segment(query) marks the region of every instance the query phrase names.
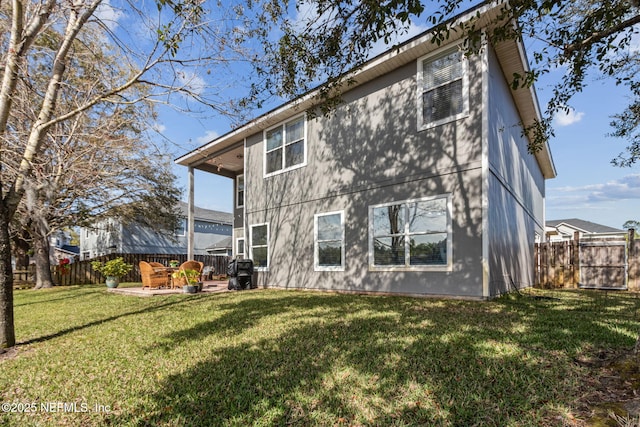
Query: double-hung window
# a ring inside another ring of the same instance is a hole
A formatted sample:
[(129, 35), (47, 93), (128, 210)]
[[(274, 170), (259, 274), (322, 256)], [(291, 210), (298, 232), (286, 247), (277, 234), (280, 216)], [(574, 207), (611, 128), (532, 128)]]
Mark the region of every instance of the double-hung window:
[(236, 178), (236, 208), (240, 208), (244, 207), (244, 175), (238, 175)]
[(259, 270), (265, 270), (268, 268), (269, 260), (269, 227), (267, 223), (263, 224), (252, 225), (250, 238), (251, 244), (251, 259), (253, 259), (254, 267)]
[(467, 115), (469, 110), (467, 63), (462, 51), (457, 48), (433, 56), (429, 56), (418, 60), (418, 129), (421, 130), (433, 127), (452, 121), (457, 120)]
[(369, 222), (370, 226), (369, 251), (370, 265), (372, 269), (385, 270), (401, 269), (414, 270), (436, 270), (443, 271), (450, 270), (452, 264), (451, 209), (451, 200), (449, 195), (438, 196), (372, 206), (369, 209)]
[(265, 132), (265, 176), (276, 174), (288, 170), (300, 167), (306, 165), (306, 141), (305, 116), (303, 115), (270, 129)]
[(244, 259), (245, 257), (245, 239), (243, 238), (237, 238), (236, 241), (236, 252), (235, 254), (236, 258), (240, 259)]
[(344, 215), (342, 211), (334, 212), (316, 214), (314, 218), (314, 267), (316, 271), (344, 271), (345, 261)]

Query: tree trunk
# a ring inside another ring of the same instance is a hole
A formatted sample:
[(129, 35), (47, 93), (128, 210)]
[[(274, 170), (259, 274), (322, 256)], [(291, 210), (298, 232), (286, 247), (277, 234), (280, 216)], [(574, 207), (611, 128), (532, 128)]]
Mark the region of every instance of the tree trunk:
[(31, 238), (29, 234), (26, 230), (22, 230), (13, 237), (14, 257), (16, 270), (27, 270), (29, 265), (29, 251), (31, 248), (30, 242)]
[(0, 349), (12, 347), (15, 345), (14, 315), (13, 310), (13, 276), (11, 260), (11, 243), (9, 231), (9, 218), (7, 206), (4, 200), (0, 200)]
[(50, 254), (50, 247), (47, 235), (39, 226), (35, 226), (33, 233), (34, 256), (36, 268), (36, 280), (35, 289), (50, 288), (54, 286), (54, 285), (51, 273)]

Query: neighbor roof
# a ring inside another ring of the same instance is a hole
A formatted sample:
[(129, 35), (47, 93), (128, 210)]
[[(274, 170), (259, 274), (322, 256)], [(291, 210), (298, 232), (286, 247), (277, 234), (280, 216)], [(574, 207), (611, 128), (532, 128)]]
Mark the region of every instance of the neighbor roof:
[(231, 249), (232, 247), (232, 237), (228, 236), (214, 243), (205, 249), (205, 251), (217, 250), (222, 249)]
[[(233, 215), (230, 213), (207, 209), (194, 206), (194, 219), (197, 220), (210, 222), (214, 222), (227, 225), (233, 225)], [(188, 203), (180, 201), (178, 204), (181, 214), (187, 217), (188, 215)]]
[[(216, 173), (215, 165), (207, 162), (218, 153), (226, 152), (241, 144), (245, 138), (279, 123), (313, 106), (319, 92), (319, 87), (264, 114), (242, 126), (176, 159), (177, 164)], [(432, 28), (398, 46), (394, 47), (370, 60), (347, 76), (352, 82), (346, 87), (350, 90), (430, 53), (439, 48), (438, 44), (430, 42), (433, 30)], [(530, 69), (524, 48), (521, 42), (514, 40), (506, 40), (495, 46), (496, 55), (505, 75), (523, 74)], [(458, 22), (464, 22), (477, 17), (476, 28), (489, 27), (501, 14), (501, 10), (505, 3), (497, 1), (482, 3), (447, 21), (446, 25), (453, 27)], [(518, 89), (511, 92), (524, 125), (528, 126), (542, 119), (534, 87), (527, 89)], [(555, 178), (556, 171), (548, 145), (546, 142), (543, 148), (534, 154), (545, 178)], [(455, 42), (462, 34), (452, 31), (450, 42)]]
[(556, 228), (561, 225), (565, 225), (587, 233), (617, 233), (624, 232), (624, 230), (611, 227), (575, 218), (570, 219), (566, 219), (545, 221), (547, 226)]

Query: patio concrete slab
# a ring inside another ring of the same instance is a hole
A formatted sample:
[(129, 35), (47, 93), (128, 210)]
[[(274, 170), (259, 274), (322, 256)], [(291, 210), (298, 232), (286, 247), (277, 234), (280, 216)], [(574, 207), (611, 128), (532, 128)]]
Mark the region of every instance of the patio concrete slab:
[[(147, 297), (161, 295), (184, 294), (181, 288), (171, 289), (164, 288), (162, 289), (154, 289), (135, 287), (129, 287), (125, 288), (112, 288), (106, 289), (110, 292), (123, 295), (129, 295), (143, 297)], [(203, 289), (201, 293), (205, 293), (207, 294), (229, 292), (228, 287), (228, 281), (205, 281), (203, 284)]]

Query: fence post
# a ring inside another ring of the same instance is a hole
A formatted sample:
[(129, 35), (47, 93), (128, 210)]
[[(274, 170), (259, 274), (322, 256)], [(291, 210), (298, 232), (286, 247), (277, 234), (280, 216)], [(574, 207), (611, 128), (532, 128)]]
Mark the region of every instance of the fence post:
[(638, 263), (640, 259), (636, 246), (639, 242), (635, 240), (635, 229), (631, 227), (628, 231), (628, 245), (627, 250), (628, 278), (627, 276), (628, 284), (628, 290), (638, 290), (637, 277), (640, 269)]
[(580, 279), (580, 272), (579, 265), (580, 261), (579, 254), (579, 249), (580, 233), (576, 231), (573, 239), (570, 243), (571, 247), (570, 251), (571, 255), (572, 274), (571, 285), (572, 288), (578, 288), (579, 283)]
[(540, 285), (540, 270), (539, 272), (540, 264), (539, 258), (540, 250), (540, 243), (535, 243), (534, 246), (534, 256), (533, 260), (534, 276), (534, 282), (533, 286), (535, 287), (539, 287)]
[(549, 287), (549, 249), (550, 243), (546, 242), (542, 245), (541, 257), (540, 255), (541, 268), (540, 266), (541, 277), (540, 284), (543, 289)]

